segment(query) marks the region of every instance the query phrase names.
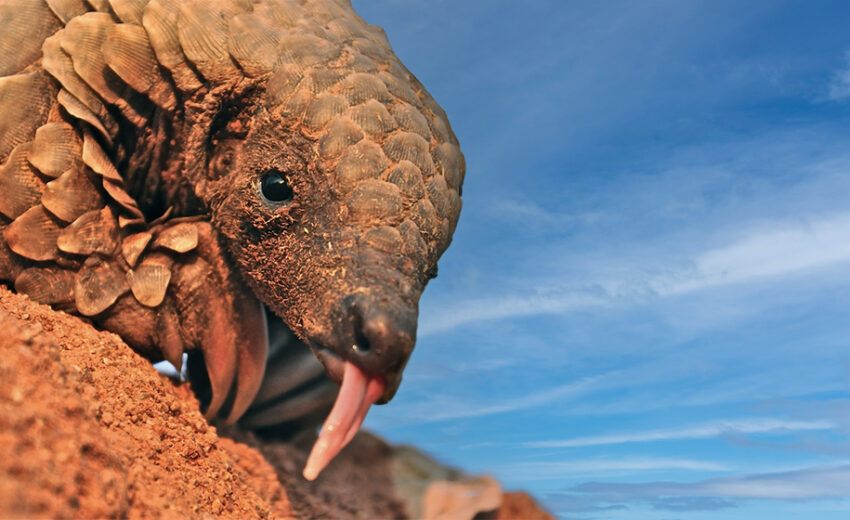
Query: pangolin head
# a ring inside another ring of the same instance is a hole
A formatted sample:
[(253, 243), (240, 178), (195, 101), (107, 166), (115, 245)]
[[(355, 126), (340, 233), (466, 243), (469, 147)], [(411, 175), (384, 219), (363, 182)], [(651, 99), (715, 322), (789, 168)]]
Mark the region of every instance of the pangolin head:
[(257, 296), (301, 338), (308, 343), (332, 379), (343, 385), (337, 405), (351, 392), (361, 393), (344, 406), (362, 409), (360, 421), (371, 403), (389, 401), (399, 386), (403, 369), (415, 345), (419, 299), (428, 280), (436, 275), (437, 261), (450, 243), (461, 208), (460, 195), (465, 166), (457, 141), (441, 108), (393, 54), (382, 32), (364, 24), (359, 37), (347, 30), (337, 40), (300, 35), (282, 37), (277, 49), (282, 51), (273, 70), (262, 76), (240, 104), (238, 115), (225, 117), (213, 130), (206, 197), (216, 225), (240, 271)]

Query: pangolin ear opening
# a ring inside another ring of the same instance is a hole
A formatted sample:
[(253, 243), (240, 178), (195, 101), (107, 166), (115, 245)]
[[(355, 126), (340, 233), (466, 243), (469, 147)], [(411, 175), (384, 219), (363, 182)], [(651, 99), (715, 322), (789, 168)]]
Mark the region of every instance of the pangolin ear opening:
[(210, 180), (216, 180), (227, 175), (232, 170), (239, 151), (250, 131), (252, 126), (253, 105), (250, 101), (253, 93), (249, 92), (235, 98), (224, 101), (210, 124), (205, 149), (207, 159), (206, 170), (206, 177)]

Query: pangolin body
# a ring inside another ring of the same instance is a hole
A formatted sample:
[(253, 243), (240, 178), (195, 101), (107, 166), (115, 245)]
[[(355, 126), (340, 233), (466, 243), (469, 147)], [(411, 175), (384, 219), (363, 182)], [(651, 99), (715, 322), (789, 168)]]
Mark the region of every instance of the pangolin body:
[[(367, 25), (344, 0), (0, 0), (0, 279), (38, 301), (89, 318), (147, 356), (180, 365), (184, 351), (201, 352), (211, 391), (206, 414), (236, 420), (252, 405), (265, 375), (264, 399), (291, 390), (306, 379), (297, 356), (285, 354), (266, 369), (269, 340), (286, 343), (291, 331), (308, 344), (341, 390), (304, 474), (311, 479), (356, 431), (372, 402), (390, 400), (415, 341), (419, 297), (457, 225), (464, 159), (442, 109), (394, 55), (381, 28)], [(300, 393), (286, 403), (288, 417), (312, 413), (322, 401), (316, 392)]]

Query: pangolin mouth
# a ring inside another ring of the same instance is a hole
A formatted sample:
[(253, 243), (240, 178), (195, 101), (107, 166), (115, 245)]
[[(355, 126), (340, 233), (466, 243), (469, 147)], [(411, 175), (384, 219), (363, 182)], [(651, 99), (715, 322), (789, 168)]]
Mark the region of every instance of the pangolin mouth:
[(338, 453), (348, 444), (358, 431), (370, 408), (385, 393), (386, 383), (382, 376), (370, 376), (359, 367), (350, 361), (344, 361), (327, 349), (318, 348), (314, 350), (332, 379), (341, 381), (340, 389), (333, 407), (322, 427), (320, 434), (311, 451), (303, 472), (304, 478), (311, 481), (317, 478), (319, 474)]

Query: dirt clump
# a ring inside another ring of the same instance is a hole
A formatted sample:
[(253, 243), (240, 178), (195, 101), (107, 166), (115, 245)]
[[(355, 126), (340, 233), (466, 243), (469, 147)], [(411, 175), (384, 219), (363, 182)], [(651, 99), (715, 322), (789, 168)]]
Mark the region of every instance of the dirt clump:
[(288, 498), (272, 468), (256, 450), (217, 436), (215, 429), (206, 422), (188, 386), (175, 386), (158, 374), (151, 364), (126, 347), (116, 335), (98, 331), (82, 321), (0, 288), (0, 437), (0, 517), (94, 518), (117, 517), (133, 519), (220, 516), (240, 518), (287, 518), (292, 516)]

